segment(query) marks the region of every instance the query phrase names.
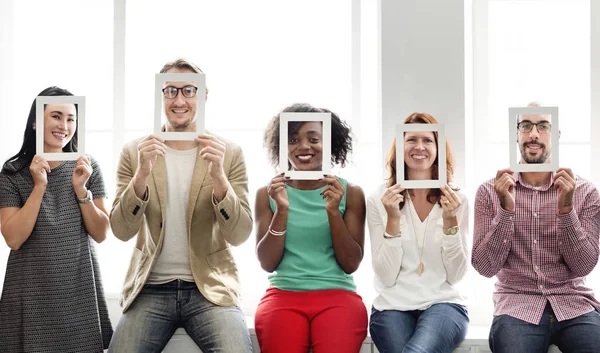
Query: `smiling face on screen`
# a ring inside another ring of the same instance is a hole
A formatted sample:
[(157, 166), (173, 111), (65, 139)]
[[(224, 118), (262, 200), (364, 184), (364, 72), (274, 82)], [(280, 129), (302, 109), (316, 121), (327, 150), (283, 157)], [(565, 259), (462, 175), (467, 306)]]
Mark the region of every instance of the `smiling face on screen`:
[(302, 171), (322, 170), (322, 154), (323, 148), (322, 123), (318, 121), (314, 122), (306, 122), (301, 124), (296, 132), (291, 131), (288, 137), (288, 159), (293, 170)]
[(63, 148), (72, 140), (77, 128), (77, 111), (74, 104), (46, 104), (44, 110), (44, 152), (49, 153), (55, 153), (62, 152)]

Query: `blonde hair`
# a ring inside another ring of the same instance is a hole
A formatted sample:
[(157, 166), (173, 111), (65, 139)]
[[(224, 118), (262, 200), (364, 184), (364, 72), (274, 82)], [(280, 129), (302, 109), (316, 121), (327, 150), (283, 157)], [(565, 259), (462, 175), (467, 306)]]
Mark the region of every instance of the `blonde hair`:
[(169, 70), (173, 68), (186, 69), (191, 71), (195, 73), (203, 73), (203, 71), (196, 65), (190, 61), (186, 59), (182, 58), (179, 58), (174, 61), (166, 63), (162, 68), (159, 73), (165, 73)]
[[(197, 65), (186, 59), (182, 58), (179, 58), (174, 61), (170, 62), (168, 62), (164, 65), (160, 71), (160, 73), (165, 73), (169, 70), (173, 68), (184, 69), (191, 71), (194, 73), (203, 73), (203, 72)], [(205, 95), (209, 93), (208, 87), (206, 87)]]

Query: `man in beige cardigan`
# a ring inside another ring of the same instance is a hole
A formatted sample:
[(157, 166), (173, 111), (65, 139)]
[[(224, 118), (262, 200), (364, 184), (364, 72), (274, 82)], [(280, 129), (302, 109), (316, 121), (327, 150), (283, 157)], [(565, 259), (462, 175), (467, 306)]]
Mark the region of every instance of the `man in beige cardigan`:
[[(243, 313), (239, 307), (240, 287), (237, 268), (230, 248), (246, 241), (252, 229), (252, 217), (247, 198), (247, 173), (240, 147), (213, 135), (202, 134), (193, 141), (165, 141), (153, 135), (130, 142), (122, 150), (118, 170), (117, 192), (110, 215), (111, 226), (116, 237), (124, 241), (136, 237), (136, 243), (124, 284), (121, 301), (123, 313), (109, 347), (111, 353), (142, 353), (161, 352), (177, 328), (183, 327), (204, 353), (216, 352), (245, 353), (252, 351), (251, 342)], [(167, 132), (195, 131), (196, 99), (197, 88), (190, 82), (167, 82), (163, 90)], [(179, 59), (165, 65), (160, 73), (201, 73), (200, 69), (189, 61)]]

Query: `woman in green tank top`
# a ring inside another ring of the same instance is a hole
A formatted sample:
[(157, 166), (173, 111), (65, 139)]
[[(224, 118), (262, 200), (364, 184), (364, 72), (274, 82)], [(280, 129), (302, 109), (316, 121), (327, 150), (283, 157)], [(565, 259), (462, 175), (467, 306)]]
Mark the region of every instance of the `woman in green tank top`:
[[(303, 180), (287, 177), (285, 172), (274, 177), (267, 186), (257, 191), (256, 210), (257, 255), (263, 269), (271, 273), (269, 277), (271, 286), (259, 304), (255, 318), (255, 328), (262, 353), (307, 353), (310, 347), (313, 353), (358, 353), (367, 332), (367, 312), (361, 298), (355, 292), (356, 288), (351, 274), (358, 268), (363, 256), (365, 213), (365, 197), (361, 188), (335, 176), (322, 174), (318, 180)], [(265, 132), (264, 141), (273, 166), (279, 165), (279, 148), (287, 148), (288, 168), (294, 171), (323, 171), (323, 151), (329, 139), (331, 146), (331, 163), (344, 167), (353, 145), (349, 127), (335, 113), (306, 104), (295, 104), (282, 111), (286, 113), (331, 113), (331, 136), (323, 136), (323, 121), (289, 121), (287, 146), (280, 146), (280, 115), (274, 116)]]

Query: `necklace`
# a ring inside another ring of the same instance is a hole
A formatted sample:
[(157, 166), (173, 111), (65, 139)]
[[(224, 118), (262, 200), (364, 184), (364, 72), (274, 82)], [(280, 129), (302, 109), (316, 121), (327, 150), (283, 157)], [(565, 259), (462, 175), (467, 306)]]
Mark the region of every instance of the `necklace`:
[[(419, 264), (416, 271), (419, 277), (423, 274), (424, 270), (423, 256), (424, 250), (426, 243), (426, 234), (429, 221), (430, 217), (429, 218), (429, 214), (426, 219), (425, 227), (423, 232), (423, 236), (422, 245), (420, 251), (419, 260)], [(414, 215), (412, 213), (411, 216), (411, 224), (416, 238), (417, 244), (418, 247), (418, 240), (417, 233), (415, 225)], [(416, 209), (409, 195), (409, 199), (412, 203), (415, 214), (416, 214)]]

